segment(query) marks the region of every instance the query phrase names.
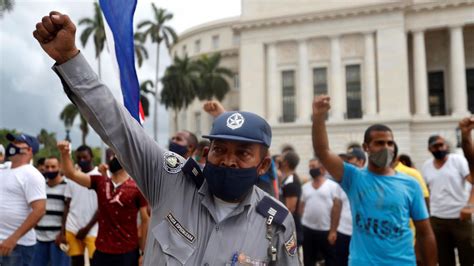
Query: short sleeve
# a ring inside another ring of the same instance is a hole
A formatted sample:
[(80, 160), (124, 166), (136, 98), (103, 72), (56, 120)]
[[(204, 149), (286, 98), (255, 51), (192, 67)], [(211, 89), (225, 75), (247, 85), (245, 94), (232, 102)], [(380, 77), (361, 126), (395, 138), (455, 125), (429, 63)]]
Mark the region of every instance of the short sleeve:
[(147, 201), (143, 195), (140, 190), (139, 191), (137, 187), (137, 204), (139, 208), (145, 207), (148, 206), (148, 202)]
[(344, 193), (340, 185), (338, 184), (337, 183), (334, 187), (333, 199), (337, 198), (342, 200), (343, 193)]
[(425, 219), (429, 218), (429, 216), (426, 204), (424, 200), (423, 195), (421, 188), (421, 187), (418, 182), (413, 182), (414, 185), (412, 187), (411, 194), (413, 195), (411, 204), (410, 209), (410, 214), (411, 218), (415, 221), (425, 220)]
[(99, 182), (104, 178), (106, 178), (100, 175), (90, 175), (90, 180), (91, 182), (90, 189), (97, 190)]
[(67, 182), (65, 190), (64, 195), (66, 198), (72, 198), (72, 187), (70, 187), (74, 184), (72, 184), (71, 180), (68, 179)]
[(470, 174), (468, 162), (464, 157), (460, 156), (457, 157), (460, 165), (459, 167), (460, 171), (460, 175), (461, 174), (463, 178), (465, 178)]
[(348, 193), (354, 181), (357, 177), (358, 174), (359, 176), (360, 171), (357, 167), (351, 164), (344, 162), (344, 171), (342, 180), (340, 183), (342, 189)]
[(301, 187), (296, 183), (291, 183), (282, 188), (284, 197), (297, 197), (301, 195)]
[(41, 174), (40, 172), (35, 169), (32, 169), (26, 173), (28, 175), (27, 178), (24, 183), (23, 187), (24, 187), (26, 199), (28, 203), (31, 203), (37, 200), (46, 199), (46, 184), (45, 179)]

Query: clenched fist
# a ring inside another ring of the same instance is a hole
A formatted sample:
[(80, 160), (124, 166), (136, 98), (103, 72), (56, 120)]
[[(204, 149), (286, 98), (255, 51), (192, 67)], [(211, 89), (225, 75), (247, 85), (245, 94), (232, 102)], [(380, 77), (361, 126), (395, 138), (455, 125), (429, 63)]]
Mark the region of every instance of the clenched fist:
[(459, 128), (460, 128), (462, 133), (465, 134), (469, 134), (474, 128), (474, 117), (467, 117), (463, 119), (459, 122)]
[(326, 95), (316, 96), (313, 102), (312, 109), (313, 107), (313, 116), (323, 116), (325, 117), (330, 109), (330, 97)]
[(225, 110), (221, 103), (215, 100), (212, 100), (205, 102), (203, 106), (204, 111), (205, 111), (211, 115), (211, 116), (216, 117), (225, 112)]
[(37, 39), (42, 48), (51, 58), (55, 60), (57, 64), (61, 64), (67, 61), (77, 55), (79, 51), (75, 45), (75, 36), (76, 28), (74, 24), (68, 16), (52, 10), (48, 16), (44, 16), (41, 21), (36, 24), (36, 30), (33, 31), (34, 38)]

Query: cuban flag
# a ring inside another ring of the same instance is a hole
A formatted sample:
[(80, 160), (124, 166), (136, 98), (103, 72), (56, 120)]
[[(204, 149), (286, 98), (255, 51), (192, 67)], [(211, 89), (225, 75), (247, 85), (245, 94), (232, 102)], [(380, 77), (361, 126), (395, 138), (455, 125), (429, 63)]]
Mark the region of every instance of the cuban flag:
[(137, 0), (99, 0), (100, 5), (105, 19), (104, 24), (109, 50), (118, 71), (120, 78), (121, 90), (123, 97), (123, 101), (125, 106), (132, 116), (141, 124), (144, 120), (144, 114), (140, 99), (140, 90), (135, 66), (134, 43), (133, 18), (137, 3)]

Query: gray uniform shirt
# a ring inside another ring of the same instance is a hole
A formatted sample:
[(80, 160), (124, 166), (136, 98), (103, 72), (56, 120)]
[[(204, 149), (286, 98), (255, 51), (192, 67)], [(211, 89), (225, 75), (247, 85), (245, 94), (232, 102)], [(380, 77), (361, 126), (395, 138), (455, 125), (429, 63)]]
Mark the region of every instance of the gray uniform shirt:
[[(145, 265), (232, 265), (232, 259), (256, 265), (268, 265), (269, 260), (266, 218), (256, 212), (256, 206), (266, 193), (254, 186), (252, 191), (238, 207), (219, 223), (216, 222), (216, 211), (213, 198), (205, 181), (199, 189), (192, 178), (180, 171), (185, 159), (160, 148), (154, 140), (148, 136), (143, 128), (113, 96), (106, 86), (101, 83), (83, 56), (80, 54), (63, 64), (54, 66), (53, 70), (61, 77), (67, 95), (76, 105), (82, 114), (106, 144), (113, 149), (126, 171), (133, 177), (152, 208), (152, 212), (145, 252)], [(295, 228), (292, 216), (288, 214), (280, 225), (272, 224), (273, 238), (273, 245), (277, 250), (277, 265), (298, 265), (298, 259), (294, 251), (295, 245)], [(177, 164), (172, 162), (177, 159)]]

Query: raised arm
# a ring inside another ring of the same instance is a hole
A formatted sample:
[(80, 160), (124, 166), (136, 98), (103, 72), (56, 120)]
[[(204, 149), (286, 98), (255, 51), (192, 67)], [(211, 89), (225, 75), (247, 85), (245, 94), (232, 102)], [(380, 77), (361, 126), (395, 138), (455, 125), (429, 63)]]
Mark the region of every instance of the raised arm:
[[(474, 128), (474, 117), (466, 117), (459, 122), (459, 127), (461, 131), (462, 147), (465, 156), (469, 164), (469, 168), (471, 173), (471, 178), (474, 177), (474, 146), (471, 135)], [(473, 183), (471, 179), (471, 183)]]
[(328, 137), (326, 127), (326, 119), (328, 112), (330, 108), (330, 96), (318, 96), (314, 99), (313, 104), (313, 114), (312, 121), (313, 119), (312, 130), (312, 139), (314, 151), (316, 155), (327, 170), (336, 181), (341, 181), (343, 176), (344, 172), (343, 160), (338, 156), (330, 151)]
[(130, 114), (121, 103), (117, 102), (108, 88), (98, 80), (97, 76), (75, 46), (75, 26), (68, 16), (52, 11), (49, 16), (45, 16), (37, 26), (33, 34), (45, 52), (57, 62), (53, 68), (62, 81), (65, 91), (70, 99), (78, 108), (80, 112), (105, 143), (111, 147), (124, 168), (135, 180), (137, 184), (152, 205), (158, 201), (158, 197), (167, 193), (169, 187), (174, 187), (174, 179), (167, 180), (167, 188), (163, 189), (162, 171), (163, 159), (163, 151), (152, 138), (150, 138), (142, 127)]
[(70, 143), (67, 141), (59, 141), (57, 145), (60, 152), (61, 160), (61, 168), (65, 176), (70, 179), (82, 186), (90, 188), (91, 184), (91, 180), (90, 176), (74, 168), (74, 166), (71, 157)]

